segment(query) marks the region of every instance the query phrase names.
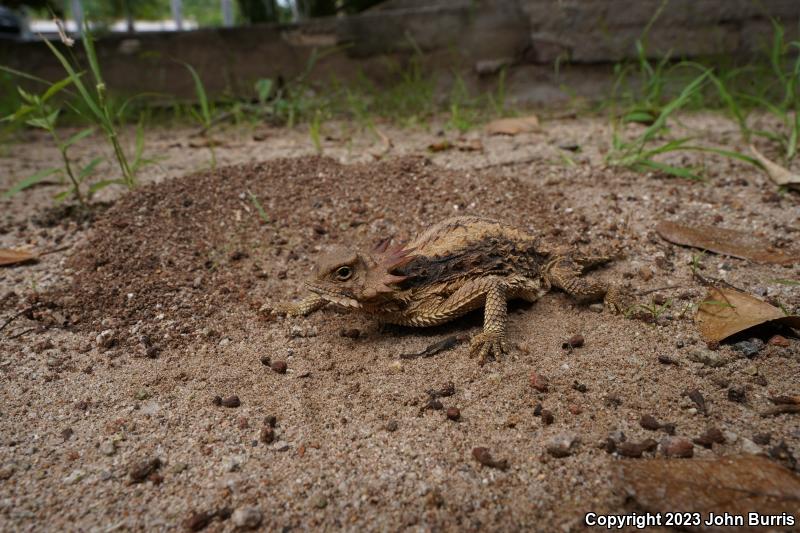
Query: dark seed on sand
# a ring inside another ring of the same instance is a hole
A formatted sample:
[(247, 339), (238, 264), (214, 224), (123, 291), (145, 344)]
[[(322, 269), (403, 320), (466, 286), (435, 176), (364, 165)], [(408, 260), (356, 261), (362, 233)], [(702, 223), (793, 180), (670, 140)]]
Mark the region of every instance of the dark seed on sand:
[(443, 409), (443, 405), (439, 400), (435, 399), (430, 399), (428, 402), (426, 407), (433, 410), (439, 410)]
[(693, 389), (689, 391), (688, 390), (687, 395), (691, 401), (695, 403), (699, 412), (703, 414), (707, 414), (707, 408), (705, 400), (703, 394), (697, 389)]
[(678, 361), (666, 355), (659, 355), (658, 358), (659, 363), (667, 365), (679, 365)]
[(347, 338), (353, 339), (357, 339), (361, 336), (361, 331), (356, 328), (342, 328), (339, 332), (340, 336)]
[(488, 449), (483, 447), (477, 447), (472, 450), (472, 456), (476, 461), (485, 466), (502, 470), (506, 470), (508, 467), (508, 463), (506, 459), (498, 461), (494, 459)]
[(579, 334), (576, 334), (562, 344), (562, 349), (572, 349), (581, 347), (585, 344), (585, 340), (583, 336)]
[(241, 404), (239, 397), (236, 395), (232, 395), (221, 400), (221, 406), (228, 408), (235, 408), (240, 406)]
[(715, 427), (707, 429), (703, 434), (693, 440), (693, 443), (710, 449), (714, 443), (721, 444), (725, 443), (725, 438), (721, 430)]
[(455, 407), (451, 407), (446, 410), (446, 415), (448, 419), (454, 421), (458, 421), (460, 418), (460, 410)]
[(184, 520), (183, 524), (186, 529), (193, 532), (200, 531), (206, 528), (210, 523), (214, 516), (214, 513), (204, 512), (194, 512)]
[(140, 483), (144, 481), (152, 474), (162, 466), (162, 461), (158, 458), (152, 458), (139, 461), (131, 465), (129, 469), (129, 476), (132, 482), (136, 483)]
[(621, 442), (616, 444), (616, 450), (619, 455), (630, 458), (641, 458), (644, 452), (652, 452), (657, 448), (658, 444), (654, 439), (647, 439), (639, 443), (629, 442)]
[(259, 440), (262, 442), (268, 444), (273, 443), (275, 436), (274, 430), (271, 426), (266, 426), (261, 429)]
[(645, 429), (654, 431), (662, 428), (662, 424), (657, 421), (652, 415), (646, 414), (640, 418), (640, 426)]
[(283, 361), (274, 361), (271, 365), (271, 369), (275, 372), (281, 374), (285, 374), (288, 368), (287, 362)]

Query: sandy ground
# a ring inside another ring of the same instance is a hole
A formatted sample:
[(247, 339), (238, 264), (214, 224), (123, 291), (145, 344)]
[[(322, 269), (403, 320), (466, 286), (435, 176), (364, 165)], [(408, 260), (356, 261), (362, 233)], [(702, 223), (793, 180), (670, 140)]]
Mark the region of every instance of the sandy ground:
[[(707, 168), (707, 184), (604, 167), (603, 158), (610, 137), (607, 121), (593, 118), (546, 119), (540, 132), (493, 138), (478, 130), (461, 137), (433, 126), (427, 131), (378, 126), (383, 137), (339, 123), (326, 125), (321, 159), (305, 129), (238, 129), (217, 134), (219, 170), (207, 171), (208, 153), (185, 129), (152, 130), (146, 149), (160, 161), (143, 170), (141, 190), (129, 195), (107, 188), (98, 198), (112, 204), (84, 221), (47, 208), (55, 187), (41, 187), (0, 202), (0, 246), (55, 251), (34, 264), (0, 270), (0, 323), (30, 308), (0, 331), (0, 531), (105, 531), (230, 530), (250, 524), (265, 530), (581, 530), (585, 512), (619, 512), (636, 507), (620, 490), (613, 465), (629, 460), (604, 448), (608, 436), (637, 442), (665, 434), (640, 427), (642, 414), (676, 425), (675, 436), (693, 439), (712, 426), (724, 432), (726, 443), (693, 447), (695, 459), (760, 452), (791, 468), (797, 464), (771, 451), (783, 441), (790, 454), (800, 456), (799, 415), (761, 418), (769, 396), (800, 393), (800, 343), (788, 333), (789, 347), (766, 344), (748, 358), (728, 343), (711, 353), (700, 340), (689, 311), (705, 294), (690, 272), (694, 251), (668, 244), (653, 232), (659, 219), (711, 224), (759, 233), (771, 245), (784, 247), (800, 235), (799, 195), (781, 193), (755, 168), (710, 156), (691, 156)], [(658, 294), (673, 303), (656, 321), (632, 320), (582, 305), (555, 291), (533, 305), (513, 305), (509, 325), (512, 354), (480, 367), (464, 343), (428, 358), (401, 359), (449, 336), (480, 331), (480, 313), (428, 330), (382, 327), (365, 318), (330, 309), (298, 319), (272, 319), (261, 307), (297, 297), (320, 249), (336, 243), (368, 247), (387, 235), (408, 236), (445, 217), (464, 213), (491, 216), (533, 231), (555, 243), (597, 249), (623, 245), (626, 257), (594, 275), (618, 281), (639, 292), (662, 288), (639, 298), (644, 304)], [(707, 254), (700, 258), (703, 275), (723, 279), (798, 313), (800, 288), (774, 281), (800, 278), (800, 268), (763, 265)], [(58, 155), (35, 134), (6, 148), (0, 163), (0, 188), (52, 162)], [(683, 116), (683, 128), (711, 142), (743, 149), (735, 125), (712, 114)], [(480, 465), (472, 456), (476, 446), (509, 463), (506, 470)], [(556, 436), (577, 441), (566, 457), (556, 458), (545, 449)], [(450, 381), (455, 392), (440, 398), (443, 410), (429, 408), (429, 391), (447, 389)], [(550, 379), (546, 393), (530, 387), (531, 371)], [(704, 415), (685, 393), (701, 390), (709, 409)], [(586, 345), (569, 351), (562, 344), (579, 333)], [(433, 152), (428, 147), (449, 140), (456, 148)], [(101, 142), (76, 153), (87, 162)], [(251, 197), (259, 199), (269, 220), (260, 218)], [(451, 406), (461, 410), (458, 422), (445, 417)], [(731, 401), (731, 388), (745, 393), (744, 401)], [(538, 413), (542, 408), (553, 413), (551, 425)], [(694, 361), (719, 358), (722, 367)]]

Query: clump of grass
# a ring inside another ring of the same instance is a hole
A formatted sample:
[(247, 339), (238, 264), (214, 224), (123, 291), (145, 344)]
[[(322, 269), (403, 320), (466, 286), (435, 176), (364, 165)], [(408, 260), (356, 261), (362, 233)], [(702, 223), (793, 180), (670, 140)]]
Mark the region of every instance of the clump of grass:
[[(102, 130), (113, 150), (115, 158), (122, 175), (122, 180), (108, 180), (105, 185), (118, 182), (131, 189), (136, 186), (136, 178), (127, 156), (121, 144), (116, 122), (119, 117), (119, 109), (115, 109), (111, 99), (107, 96), (107, 88), (102, 76), (102, 72), (98, 61), (93, 38), (87, 24), (85, 25), (81, 41), (88, 62), (92, 81), (91, 85), (84, 84), (76, 60), (71, 61), (52, 43), (45, 38), (44, 42), (61, 64), (78, 93), (81, 100), (90, 112), (84, 115), (87, 121), (94, 124)], [(71, 40), (63, 39), (66, 45), (71, 46)]]
[(194, 67), (187, 63), (183, 63), (190, 73), (193, 80), (196, 96), (200, 107), (199, 112), (193, 108), (190, 108), (190, 113), (195, 120), (202, 127), (201, 134), (204, 138), (210, 153), (210, 167), (212, 170), (216, 168), (216, 155), (214, 145), (214, 140), (208, 135), (210, 130), (214, 124), (211, 107), (203, 82)]
[(73, 82), (71, 78), (67, 78), (52, 84), (41, 94), (31, 94), (20, 87), (16, 88), (23, 102), (15, 113), (4, 118), (3, 122), (22, 123), (28, 126), (46, 131), (58, 149), (61, 157), (62, 166), (43, 169), (17, 183), (4, 193), (2, 197), (9, 197), (40, 183), (50, 176), (57, 175), (62, 183), (68, 182), (69, 186), (54, 197), (59, 201), (71, 196), (82, 206), (86, 206), (87, 201), (99, 187), (93, 185), (86, 193), (82, 189), (84, 183), (93, 173), (97, 165), (104, 160), (100, 157), (95, 158), (86, 165), (78, 169), (74, 169), (74, 163), (69, 154), (70, 148), (78, 142), (94, 133), (94, 128), (86, 128), (63, 140), (56, 128), (61, 109), (53, 106), (52, 99)]

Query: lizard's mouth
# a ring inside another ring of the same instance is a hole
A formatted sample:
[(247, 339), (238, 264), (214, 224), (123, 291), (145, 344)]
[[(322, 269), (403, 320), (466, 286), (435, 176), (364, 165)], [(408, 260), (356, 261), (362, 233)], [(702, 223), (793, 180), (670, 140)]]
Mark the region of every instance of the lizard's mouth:
[(340, 292), (306, 282), (307, 288), (312, 292), (320, 296), (330, 302), (348, 308), (362, 308), (361, 304), (354, 298)]

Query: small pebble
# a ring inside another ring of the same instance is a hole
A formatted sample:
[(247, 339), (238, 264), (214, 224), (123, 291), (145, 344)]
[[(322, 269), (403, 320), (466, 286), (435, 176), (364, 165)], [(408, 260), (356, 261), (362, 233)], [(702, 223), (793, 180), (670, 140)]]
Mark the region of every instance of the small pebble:
[(237, 427), (240, 429), (246, 429), (249, 427), (249, 423), (247, 418), (245, 417), (239, 417), (237, 420)]
[(586, 393), (588, 389), (588, 388), (585, 384), (575, 381), (573, 384), (572, 388), (577, 391), (581, 393)]
[(443, 404), (438, 399), (432, 398), (430, 399), (429, 399), (426, 405), (426, 408), (434, 410), (442, 410), (443, 408)]
[(658, 358), (658, 362), (662, 364), (669, 365), (673, 365), (677, 366), (679, 365), (678, 361), (666, 355), (659, 355)]
[(271, 366), (271, 360), (269, 356), (268, 356), (265, 355), (260, 357), (260, 361), (262, 365), (267, 366)]
[(754, 455), (758, 455), (763, 453), (763, 449), (758, 445), (754, 442), (746, 438), (741, 438), (741, 449), (743, 453)]
[(460, 410), (455, 407), (451, 407), (446, 410), (446, 416), (449, 420), (454, 421), (458, 421), (460, 418)]
[(529, 378), (530, 386), (536, 390), (540, 392), (547, 392), (549, 387), (549, 379), (545, 376), (534, 371), (532, 371)]
[(731, 386), (727, 392), (727, 397), (729, 401), (740, 403), (744, 403), (747, 401), (745, 388), (742, 386)]
[(722, 355), (717, 352), (704, 348), (691, 350), (688, 354), (688, 358), (693, 361), (701, 363), (709, 367), (716, 368), (726, 365), (728, 362)]
[(757, 444), (764, 446), (770, 444), (772, 436), (771, 433), (760, 433), (754, 435), (752, 440)]
[(97, 335), (95, 340), (98, 347), (102, 349), (106, 349), (110, 348), (116, 344), (116, 332), (112, 329), (108, 329), (103, 331)]
[(768, 344), (770, 345), (782, 347), (789, 347), (790, 345), (789, 340), (784, 337), (780, 335), (774, 335), (769, 339)]
[(602, 313), (604, 310), (604, 305), (601, 303), (594, 303), (589, 305), (589, 310), (590, 310), (596, 313)]
[(286, 362), (284, 361), (274, 361), (271, 365), (271, 369), (275, 372), (280, 374), (284, 374), (287, 372), (288, 366)]
[(244, 530), (250, 530), (258, 528), (263, 519), (261, 511), (254, 507), (241, 507), (232, 512), (231, 519), (235, 527)]
[(738, 342), (732, 345), (732, 349), (739, 352), (744, 356), (748, 358), (755, 357), (764, 346), (764, 342), (757, 338), (753, 338), (748, 340)]
[(395, 420), (390, 420), (386, 425), (386, 431), (391, 433), (397, 431), (398, 427), (399, 426), (397, 421)]
[(264, 424), (273, 428), (277, 426), (277, 420), (276, 416), (272, 415), (267, 415), (264, 420)]
[(544, 408), (541, 412), (541, 416), (543, 424), (546, 425), (551, 425), (554, 421), (554, 417), (553, 413), (549, 410), (544, 410)]
[(116, 446), (114, 441), (108, 440), (104, 440), (99, 446), (99, 451), (104, 455), (109, 456), (113, 456), (116, 452)]
[(68, 441), (72, 436), (73, 436), (74, 432), (72, 428), (68, 427), (61, 431), (61, 436), (64, 442)]
[(693, 457), (693, 444), (688, 440), (681, 437), (667, 436), (662, 439), (659, 446), (662, 454), (666, 457), (687, 458)]
[(579, 441), (576, 436), (569, 434), (560, 434), (553, 437), (547, 442), (546, 447), (547, 452), (551, 455), (558, 458), (566, 457), (574, 453), (576, 447)]
[(650, 268), (646, 266), (644, 266), (640, 268), (638, 273), (640, 278), (645, 281), (648, 281), (652, 279), (654, 274)]
[(158, 470), (162, 465), (160, 458), (151, 458), (149, 459), (141, 460), (132, 464), (129, 468), (129, 476), (132, 482), (136, 483), (140, 483), (146, 480), (150, 475)]

